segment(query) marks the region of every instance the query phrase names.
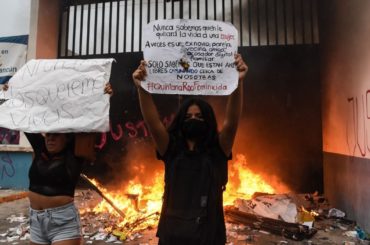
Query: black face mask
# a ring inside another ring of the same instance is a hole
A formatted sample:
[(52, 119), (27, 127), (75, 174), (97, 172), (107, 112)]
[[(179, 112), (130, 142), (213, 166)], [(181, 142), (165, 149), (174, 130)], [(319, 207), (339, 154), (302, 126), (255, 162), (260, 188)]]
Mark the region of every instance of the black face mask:
[(206, 134), (207, 126), (206, 122), (196, 119), (187, 119), (183, 124), (182, 128), (182, 132), (184, 136), (186, 139), (198, 141), (203, 139), (204, 138)]

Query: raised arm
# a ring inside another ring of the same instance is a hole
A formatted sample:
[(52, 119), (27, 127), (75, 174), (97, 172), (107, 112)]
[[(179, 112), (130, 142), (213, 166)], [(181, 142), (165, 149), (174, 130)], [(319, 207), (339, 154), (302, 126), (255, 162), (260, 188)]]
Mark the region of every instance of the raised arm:
[(235, 62), (236, 68), (239, 73), (239, 77), (238, 86), (236, 90), (228, 97), (228, 99), (225, 118), (223, 126), (219, 136), (220, 145), (225, 154), (228, 156), (230, 155), (234, 141), (237, 129), (240, 116), (241, 116), (243, 100), (243, 82), (247, 73), (248, 69), (247, 65), (244, 62), (240, 54), (235, 54)]
[(152, 98), (151, 94), (147, 92), (140, 86), (141, 82), (145, 79), (147, 74), (145, 61), (141, 61), (139, 66), (133, 74), (133, 80), (137, 89), (139, 98), (140, 106), (143, 118), (152, 136), (157, 149), (160, 155), (164, 155), (167, 149), (169, 141), (169, 136), (165, 127), (160, 119), (157, 109)]

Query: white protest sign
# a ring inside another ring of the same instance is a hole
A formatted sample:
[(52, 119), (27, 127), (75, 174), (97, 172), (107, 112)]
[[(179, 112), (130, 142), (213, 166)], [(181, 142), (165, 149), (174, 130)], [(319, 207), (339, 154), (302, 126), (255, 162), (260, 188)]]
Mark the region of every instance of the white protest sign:
[(87, 60), (60, 59), (56, 60), (32, 60), (26, 63), (9, 81), (9, 90), (0, 92), (0, 127), (19, 130), (26, 132), (59, 132), (63, 133), (70, 132), (104, 132), (109, 131), (109, 95), (104, 94), (104, 90), (105, 84), (109, 81), (111, 68), (113, 59), (93, 59)]
[(237, 88), (238, 82), (238, 73), (234, 64), (234, 55), (237, 51), (238, 39), (238, 34), (236, 29), (233, 25), (224, 22), (204, 20), (193, 20), (175, 19), (173, 20), (160, 20), (152, 21), (144, 27), (143, 34), (144, 58), (147, 63), (147, 67), (148, 75), (146, 81), (143, 81), (141, 85), (145, 90), (151, 93), (170, 94), (191, 94), (214, 95), (228, 95)]

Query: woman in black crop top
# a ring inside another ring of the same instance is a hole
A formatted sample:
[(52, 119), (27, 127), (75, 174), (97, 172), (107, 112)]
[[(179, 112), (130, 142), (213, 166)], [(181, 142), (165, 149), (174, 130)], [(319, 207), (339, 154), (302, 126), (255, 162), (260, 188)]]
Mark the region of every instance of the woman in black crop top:
[(147, 74), (145, 61), (142, 61), (139, 67), (133, 74), (133, 79), (138, 91), (141, 110), (144, 120), (150, 131), (158, 153), (158, 158), (164, 161), (165, 167), (165, 188), (162, 209), (157, 233), (160, 245), (220, 245), (226, 243), (226, 232), (223, 213), (222, 194), (227, 181), (227, 162), (231, 157), (231, 152), (242, 108), (243, 98), (243, 82), (248, 69), (240, 54), (235, 54), (235, 66), (239, 74), (239, 80), (238, 87), (228, 98), (224, 123), (222, 129), (218, 132), (216, 119), (212, 108), (207, 102), (195, 98), (184, 101), (170, 126), (167, 130), (160, 119), (151, 95), (141, 87), (141, 83), (145, 78)]
[[(34, 151), (34, 158), (29, 171), (29, 178), (30, 182), (29, 189), (30, 213), (30, 245), (47, 244), (74, 245), (78, 245), (82, 243), (80, 220), (78, 211), (74, 204), (74, 193), (85, 159), (76, 156), (74, 151), (75, 141), (75, 135), (71, 133), (67, 134), (57, 133), (46, 133), (44, 137), (41, 133), (25, 133)], [(112, 94), (112, 89), (109, 83), (104, 88), (105, 93)], [(2, 89), (7, 90), (9, 86), (5, 85)]]
[(29, 191), (49, 197), (58, 196), (64, 196), (73, 197), (75, 188), (81, 172), (84, 159), (80, 158), (74, 156), (74, 134), (45, 133), (45, 138), (40, 134), (25, 133), (34, 151), (34, 159), (29, 171), (29, 182), (30, 180)]
[(79, 213), (73, 202), (75, 188), (81, 172), (84, 159), (75, 156), (74, 151), (74, 134), (50, 133), (46, 133), (44, 137), (40, 134), (25, 133), (34, 151), (34, 158), (29, 171), (29, 179), (30, 183), (29, 188), (30, 212), (30, 244), (52, 244), (63, 241), (63, 244), (74, 245), (81, 244), (81, 237)]

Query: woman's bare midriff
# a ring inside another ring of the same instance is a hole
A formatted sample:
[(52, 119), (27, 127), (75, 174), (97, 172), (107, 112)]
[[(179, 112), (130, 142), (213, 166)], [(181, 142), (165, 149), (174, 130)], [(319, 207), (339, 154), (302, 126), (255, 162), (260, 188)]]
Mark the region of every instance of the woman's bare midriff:
[(74, 201), (73, 197), (67, 196), (47, 196), (43, 195), (33, 192), (29, 191), (29, 195), (30, 205), (31, 208), (37, 210), (41, 210), (49, 208), (53, 208), (65, 205)]

